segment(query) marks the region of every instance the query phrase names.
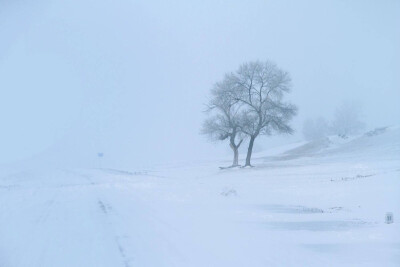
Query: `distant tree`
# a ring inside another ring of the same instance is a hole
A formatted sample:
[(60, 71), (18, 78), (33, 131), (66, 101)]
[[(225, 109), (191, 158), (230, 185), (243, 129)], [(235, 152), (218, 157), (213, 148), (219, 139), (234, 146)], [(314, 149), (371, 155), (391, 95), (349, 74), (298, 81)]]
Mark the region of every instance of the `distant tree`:
[(211, 91), (211, 98), (208, 104), (207, 112), (211, 113), (209, 118), (204, 121), (201, 133), (207, 135), (211, 140), (218, 141), (222, 141), (228, 139), (231, 148), (234, 154), (232, 166), (233, 167), (240, 165), (238, 161), (239, 154), (238, 150), (243, 141), (244, 137), (240, 130), (239, 119), (239, 114), (240, 104), (238, 100), (237, 101), (232, 93), (231, 83), (229, 79), (225, 78), (222, 82), (216, 83)]
[(293, 129), (289, 125), (289, 121), (297, 114), (297, 107), (289, 103), (283, 102), (283, 98), (285, 94), (290, 92), (291, 86), (291, 79), (288, 73), (277, 67), (277, 65), (269, 61), (264, 62), (256, 61), (243, 64), (239, 68), (235, 73), (228, 74), (226, 78), (229, 82), (232, 91), (233, 99), (240, 104), (239, 123), (241, 131), (249, 137), (249, 144), (247, 153), (245, 166), (251, 166), (251, 157), (255, 139), (260, 135), (269, 135), (274, 132), (277, 133), (285, 133), (289, 134), (293, 133)]
[(350, 135), (359, 133), (366, 125), (361, 121), (360, 116), (360, 111), (359, 107), (354, 104), (346, 102), (340, 106), (336, 109), (333, 122), (332, 122), (331, 129), (333, 133), (343, 137)]
[(308, 119), (304, 122), (303, 127), (303, 136), (304, 136), (306, 140), (313, 140), (320, 139), (326, 137), (329, 133), (329, 127), (328, 123), (324, 118), (320, 117), (316, 119)]

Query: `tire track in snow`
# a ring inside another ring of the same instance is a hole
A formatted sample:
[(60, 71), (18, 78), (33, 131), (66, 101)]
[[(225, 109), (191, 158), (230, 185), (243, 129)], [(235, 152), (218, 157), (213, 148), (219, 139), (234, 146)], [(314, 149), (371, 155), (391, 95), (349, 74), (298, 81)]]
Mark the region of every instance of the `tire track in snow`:
[[(120, 236), (115, 229), (114, 225), (111, 220), (110, 215), (112, 211), (112, 206), (103, 200), (99, 197), (97, 192), (93, 188), (93, 192), (95, 195), (97, 200), (97, 204), (101, 212), (104, 216), (107, 223), (110, 227), (109, 227), (114, 236), (114, 238), (118, 252), (121, 257), (124, 267), (131, 267), (131, 263), (130, 265), (131, 259), (127, 255), (125, 247), (122, 244)], [(73, 173), (78, 176), (82, 177), (88, 181), (90, 185), (95, 185), (98, 183), (95, 183), (90, 175), (78, 173)]]
[[(112, 221), (111, 214), (113, 210), (112, 206), (101, 198), (100, 198), (98, 193), (95, 187), (91, 187), (94, 189), (92, 191), (94, 196), (97, 201), (97, 206), (104, 218), (109, 229), (112, 234), (116, 244), (116, 248), (121, 258), (124, 267), (131, 267), (132, 258), (127, 255), (126, 249), (121, 242), (123, 238), (128, 238), (127, 235), (120, 235), (116, 230)], [(101, 185), (101, 183), (97, 183), (92, 180), (92, 176), (87, 174), (83, 174), (75, 171), (68, 170), (64, 170), (65, 173), (75, 175), (84, 178), (88, 182), (87, 184), (75, 185), (73, 186), (90, 186)]]
[[(115, 241), (116, 250), (122, 261), (124, 267), (134, 267), (135, 263), (144, 261), (150, 263), (151, 261), (151, 266), (160, 266), (160, 261), (162, 266), (175, 266), (177, 261), (182, 263), (181, 266), (192, 266), (190, 257), (187, 257), (177, 246), (177, 242), (171, 240), (169, 233), (172, 231), (182, 238), (178, 243), (185, 243), (185, 248), (186, 246), (198, 248), (193, 242), (181, 236), (180, 230), (159, 216), (157, 216), (157, 212), (151, 205), (147, 205), (146, 198), (130, 194), (126, 195), (122, 192), (124, 195), (115, 199), (115, 193), (119, 194), (118, 190), (121, 182), (131, 184), (129, 181), (124, 181), (114, 180), (115, 177), (105, 177), (105, 182), (102, 178), (101, 174), (82, 173), (68, 170), (68, 173), (79, 176), (87, 181), (87, 186), (96, 185), (89, 188), (92, 195), (93, 195), (94, 205), (101, 217), (99, 219), (104, 222), (104, 228), (111, 240)], [(154, 259), (148, 251), (153, 251), (153, 255), (158, 255), (164, 260)], [(126, 215), (136, 212), (135, 221), (131, 221), (131, 216)], [(139, 228), (132, 233), (132, 224)], [(109, 188), (114, 185), (118, 186), (115, 188)], [(139, 227), (134, 223), (139, 222)], [(96, 175), (100, 176), (98, 181)], [(125, 205), (128, 200), (129, 205)], [(130, 222), (130, 227), (126, 224)], [(165, 254), (168, 249), (169, 254)]]
[[(121, 236), (117, 234), (114, 234), (114, 240), (115, 240), (118, 251), (123, 261), (124, 265), (124, 267), (131, 267), (130, 263), (131, 259), (127, 256), (125, 247), (122, 244), (121, 240)], [(116, 232), (114, 228), (110, 218), (109, 219), (110, 214), (112, 211), (112, 206), (100, 199), (99, 198), (97, 202), (100, 210), (104, 215), (105, 216), (108, 223), (113, 228), (112, 232)]]

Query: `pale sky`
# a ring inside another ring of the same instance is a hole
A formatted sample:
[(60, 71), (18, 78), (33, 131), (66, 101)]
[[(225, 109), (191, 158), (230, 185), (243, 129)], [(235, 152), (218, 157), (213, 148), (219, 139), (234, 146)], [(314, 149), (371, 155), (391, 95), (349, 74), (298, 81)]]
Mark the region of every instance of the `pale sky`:
[[(133, 168), (164, 162), (205, 159), (211, 157), (231, 158), (227, 143), (212, 144), (199, 134), (202, 121), (205, 117), (203, 105), (213, 84), (223, 78), (224, 73), (234, 71), (244, 61), (271, 59), (292, 75), (293, 89), (289, 99), (299, 107), (299, 114), (292, 123), (297, 132), (293, 138), (279, 137), (279, 143), (301, 139), (301, 126), (306, 118), (321, 116), (331, 120), (335, 108), (345, 101), (352, 101), (362, 107), (364, 121), (371, 127), (400, 124), (400, 1), (170, 1), (90, 0), (52, 1), (0, 0), (0, 124), (0, 164), (33, 157), (54, 158), (88, 167), (94, 164), (97, 152), (105, 152), (105, 163), (110, 167)], [(276, 138), (264, 138), (256, 141), (260, 147), (267, 150)]]

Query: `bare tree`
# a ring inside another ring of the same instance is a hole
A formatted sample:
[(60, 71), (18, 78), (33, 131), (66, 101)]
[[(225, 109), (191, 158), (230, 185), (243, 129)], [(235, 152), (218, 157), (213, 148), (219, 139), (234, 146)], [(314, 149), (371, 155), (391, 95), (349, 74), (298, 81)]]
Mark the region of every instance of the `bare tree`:
[(240, 105), (239, 101), (235, 99), (231, 89), (232, 83), (226, 76), (223, 81), (215, 84), (214, 88), (211, 91), (211, 98), (208, 104), (207, 112), (212, 113), (210, 117), (204, 121), (201, 133), (209, 136), (209, 139), (219, 141), (229, 139), (229, 143), (234, 155), (232, 167), (239, 166), (238, 158), (239, 156), (238, 150), (243, 141), (243, 135), (240, 130), (239, 119), (239, 113)]
[(249, 143), (245, 166), (251, 166), (251, 157), (255, 139), (260, 135), (270, 135), (272, 132), (292, 134), (293, 130), (288, 123), (297, 114), (297, 107), (289, 103), (283, 102), (283, 98), (286, 93), (290, 92), (291, 86), (291, 80), (288, 73), (278, 68), (277, 65), (269, 61), (263, 62), (257, 61), (243, 64), (235, 73), (228, 74), (226, 78), (231, 86), (233, 99), (240, 103), (240, 130), (249, 137)]
[(359, 133), (366, 125), (361, 121), (360, 116), (360, 108), (356, 104), (348, 102), (344, 102), (343, 104), (336, 109), (334, 119), (331, 128), (333, 133), (338, 135), (342, 137), (346, 137), (346, 136)]

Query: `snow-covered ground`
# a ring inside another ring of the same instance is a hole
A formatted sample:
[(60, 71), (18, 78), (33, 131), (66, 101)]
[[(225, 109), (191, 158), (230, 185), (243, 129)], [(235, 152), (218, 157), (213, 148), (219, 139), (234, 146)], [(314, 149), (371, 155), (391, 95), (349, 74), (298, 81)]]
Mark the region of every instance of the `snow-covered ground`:
[[(153, 266), (400, 266), (400, 128), (392, 127), (347, 139), (333, 137), (309, 143), (300, 143), (256, 155), (253, 162), (256, 168), (219, 170), (218, 166), (229, 165), (229, 161), (192, 163), (160, 166), (145, 171), (101, 169), (0, 168), (0, 266), (4, 267)], [(394, 224), (385, 224), (385, 212), (394, 213)]]

